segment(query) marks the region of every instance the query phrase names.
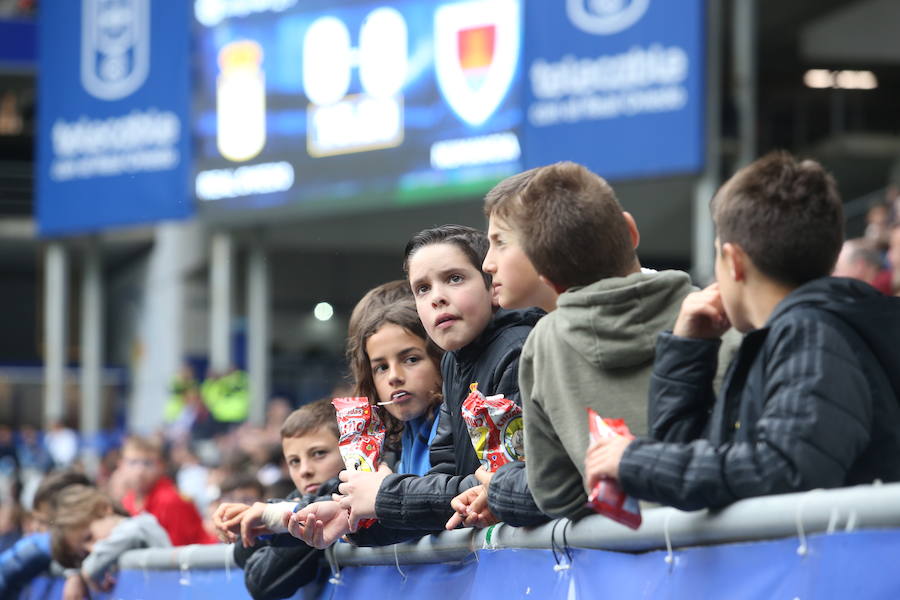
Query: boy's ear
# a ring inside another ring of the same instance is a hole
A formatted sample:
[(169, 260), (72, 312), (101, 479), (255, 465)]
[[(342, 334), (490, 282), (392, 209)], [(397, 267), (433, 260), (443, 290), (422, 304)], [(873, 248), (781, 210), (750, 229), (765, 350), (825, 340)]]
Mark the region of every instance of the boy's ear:
[(635, 221), (632, 215), (628, 211), (623, 211), (623, 217), (624, 217), (630, 233), (633, 248), (637, 249), (639, 245), (640, 239), (640, 234)]
[(748, 263), (749, 258), (739, 245), (732, 243), (726, 243), (721, 246), (722, 257), (729, 274), (733, 280), (737, 282), (746, 280)]
[(549, 286), (558, 294), (565, 292), (566, 288), (558, 285), (553, 282), (547, 278), (543, 275), (539, 275), (539, 279), (544, 283)]

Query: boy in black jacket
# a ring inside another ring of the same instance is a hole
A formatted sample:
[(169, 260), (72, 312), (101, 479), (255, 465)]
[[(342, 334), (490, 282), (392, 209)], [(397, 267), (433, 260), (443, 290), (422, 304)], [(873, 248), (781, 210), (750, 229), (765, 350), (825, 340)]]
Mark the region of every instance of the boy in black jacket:
[[(686, 510), (723, 506), (741, 498), (900, 479), (900, 404), (897, 397), (900, 366), (895, 344), (900, 337), (900, 310), (895, 299), (885, 297), (863, 282), (829, 277), (844, 238), (842, 204), (832, 177), (815, 161), (798, 161), (786, 153), (772, 153), (741, 170), (721, 188), (710, 204), (716, 227), (716, 284), (686, 297), (672, 333), (660, 333), (650, 392), (650, 439), (597, 441), (586, 456), (586, 483), (590, 487), (602, 477), (617, 478), (626, 493)], [(717, 399), (711, 389), (719, 337), (730, 324), (746, 335)]]
[(328, 398), (304, 406), (290, 414), (281, 428), (282, 448), (291, 478), (298, 490), (285, 501), (258, 502), (250, 506), (238, 503), (225, 503), (217, 509), (213, 519), (224, 541), (235, 541), (234, 552), (235, 562), (244, 570), (246, 587), (254, 600), (271, 600), (289, 597), (301, 587), (317, 577), (322, 552), (307, 545), (288, 534), (283, 524), (284, 514), (323, 498), (329, 498), (337, 489), (337, 475), (344, 466), (338, 447), (339, 434), (333, 406)]
[(380, 523), (352, 535), (351, 541), (360, 545), (383, 545), (442, 530), (454, 511), (449, 503), (461, 492), (478, 484), (473, 474), (480, 465), (461, 414), (461, 405), (474, 381), (486, 395), (499, 394), (519, 403), (518, 360), (522, 346), (532, 327), (544, 313), (539, 308), (522, 311), (495, 310), (490, 276), (480, 270), (489, 245), (484, 233), (465, 226), (446, 225), (417, 233), (407, 244), (404, 264), (416, 301), (417, 310), (426, 330), (435, 343), (447, 351), (441, 365), (444, 401), (441, 408), (437, 433), (430, 449), (432, 469), (424, 476), (394, 474), (384, 467), (376, 474), (342, 472), (340, 491), (344, 496), (340, 504), (328, 503), (308, 507), (292, 516), (292, 531), (307, 542), (322, 547), (348, 531), (355, 530), (358, 519), (377, 518)]

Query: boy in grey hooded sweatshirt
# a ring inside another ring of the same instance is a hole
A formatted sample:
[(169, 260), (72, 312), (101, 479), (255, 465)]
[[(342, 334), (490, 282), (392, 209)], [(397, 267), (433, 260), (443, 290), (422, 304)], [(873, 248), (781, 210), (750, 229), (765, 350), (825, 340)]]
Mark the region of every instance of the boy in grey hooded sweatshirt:
[[(637, 226), (629, 213), (623, 211), (609, 183), (580, 165), (566, 162), (535, 169), (518, 176), (517, 189), (494, 199), (486, 209), (491, 219), (503, 221), (542, 279), (558, 293), (557, 308), (537, 324), (525, 343), (520, 360), (519, 379), (524, 409), (527, 483), (539, 509), (551, 517), (579, 518), (589, 513), (583, 479), (583, 458), (590, 442), (586, 408), (591, 407), (603, 417), (624, 419), (634, 434), (641, 435), (647, 431), (647, 399), (657, 334), (673, 326), (683, 299), (695, 289), (686, 273), (672, 270), (658, 272), (641, 268), (635, 250), (639, 241)], [(489, 491), (491, 511), (502, 513), (500, 489), (511, 485), (502, 468)], [(720, 372), (724, 370), (739, 341), (732, 333), (723, 345)]]

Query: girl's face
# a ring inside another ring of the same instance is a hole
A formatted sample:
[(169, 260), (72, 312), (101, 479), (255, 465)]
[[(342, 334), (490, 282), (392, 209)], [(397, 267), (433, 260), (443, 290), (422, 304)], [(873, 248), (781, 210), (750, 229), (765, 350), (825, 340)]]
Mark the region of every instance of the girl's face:
[(430, 338), (440, 347), (447, 351), (454, 351), (464, 347), (476, 339), (488, 325), (493, 314), (492, 293), (486, 286), (480, 270), (474, 267), (461, 249), (450, 243), (436, 243), (419, 248), (410, 258), (408, 264), (409, 281), (415, 297), (417, 312)]
[(393, 402), (383, 407), (395, 418), (402, 421), (407, 421), (423, 415), (434, 405), (434, 399), (441, 387), (441, 377), (439, 369), (426, 353), (426, 341), (396, 324), (388, 323), (381, 326), (366, 342), (366, 350), (379, 402)]

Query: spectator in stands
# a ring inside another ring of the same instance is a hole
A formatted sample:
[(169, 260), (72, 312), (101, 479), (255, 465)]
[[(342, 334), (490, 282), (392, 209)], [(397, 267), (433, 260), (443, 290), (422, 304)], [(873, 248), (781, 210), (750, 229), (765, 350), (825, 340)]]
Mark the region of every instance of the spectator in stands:
[[(585, 461), (588, 488), (604, 477), (616, 478), (627, 494), (687, 510), (724, 506), (740, 498), (900, 479), (900, 369), (895, 340), (900, 339), (900, 311), (895, 300), (856, 280), (829, 277), (843, 240), (842, 204), (835, 181), (818, 163), (781, 152), (765, 156), (736, 173), (713, 197), (711, 208), (716, 227), (716, 283), (684, 300), (673, 331), (660, 334), (650, 393), (650, 436), (631, 441), (620, 437), (594, 442)], [(746, 335), (718, 399), (711, 386), (720, 334), (732, 325)]]
[(881, 255), (887, 250), (889, 243), (889, 235), (891, 220), (891, 205), (885, 202), (880, 201), (871, 205), (866, 214), (866, 227), (864, 236), (874, 247)]
[(171, 480), (164, 475), (164, 466), (162, 448), (158, 440), (137, 436), (129, 436), (123, 445), (121, 466), (124, 482), (128, 490), (122, 500), (123, 507), (132, 515), (148, 512), (156, 517), (160, 524), (166, 531), (173, 544), (177, 546), (201, 543), (215, 543), (214, 539), (210, 538), (203, 529), (200, 515), (192, 502), (181, 495)]
[(167, 534), (152, 514), (146, 513), (131, 517), (122, 509), (116, 506), (108, 495), (90, 486), (72, 485), (61, 491), (57, 500), (57, 509), (52, 530), (52, 547), (54, 559), (65, 567), (78, 568), (78, 572), (68, 576), (64, 588), (63, 596), (67, 600), (78, 598), (89, 598), (88, 589), (110, 592), (115, 584), (115, 569), (119, 557), (128, 550), (143, 548), (164, 548), (172, 545)]
[[(300, 408), (289, 415), (283, 424), (281, 432), (283, 452), (295, 490), (286, 501), (272, 500), (268, 502), (224, 502), (215, 513), (214, 520), (223, 540), (235, 542), (234, 553), (235, 561), (244, 569), (246, 587), (255, 600), (286, 598), (317, 577), (322, 553), (298, 540), (286, 532), (283, 520), (284, 513), (322, 498), (330, 498), (338, 485), (337, 475), (344, 466), (338, 447), (338, 432), (334, 409), (327, 398)], [(262, 540), (258, 536), (279, 532)]]
[[(884, 269), (880, 255), (874, 245), (864, 238), (848, 239), (843, 244), (832, 275), (838, 277), (847, 277), (866, 282), (885, 294), (890, 294), (890, 270)], [(886, 272), (887, 277), (882, 276), (882, 272)]]
[(61, 491), (73, 485), (88, 486), (90, 482), (85, 475), (72, 471), (60, 471), (50, 474), (43, 479), (34, 496), (32, 516), (34, 532), (22, 538), (12, 547), (0, 555), (0, 598), (16, 598), (20, 591), (33, 579), (49, 569), (51, 562), (51, 544), (49, 526), (56, 511), (57, 499)]
[(887, 259), (891, 267), (891, 293), (895, 295), (900, 294), (900, 220), (890, 228), (889, 242), (889, 246), (887, 254)]

